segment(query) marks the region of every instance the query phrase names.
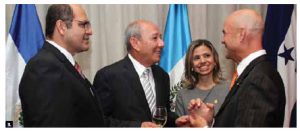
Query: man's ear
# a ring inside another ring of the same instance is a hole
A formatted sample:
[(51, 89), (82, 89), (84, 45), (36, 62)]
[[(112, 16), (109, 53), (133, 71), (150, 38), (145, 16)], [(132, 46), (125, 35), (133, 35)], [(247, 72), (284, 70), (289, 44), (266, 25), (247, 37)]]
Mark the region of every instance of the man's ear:
[(239, 39), (240, 41), (238, 42), (241, 42), (245, 40), (246, 36), (247, 33), (245, 28), (241, 28), (239, 31)]
[(140, 41), (135, 37), (130, 37), (130, 39), (129, 39), (132, 49), (136, 50), (137, 51), (141, 50), (140, 49), (139, 45), (140, 46), (139, 42), (140, 44)]
[(57, 20), (56, 23), (55, 28), (60, 35), (64, 35), (67, 29), (67, 26), (65, 22), (61, 20)]

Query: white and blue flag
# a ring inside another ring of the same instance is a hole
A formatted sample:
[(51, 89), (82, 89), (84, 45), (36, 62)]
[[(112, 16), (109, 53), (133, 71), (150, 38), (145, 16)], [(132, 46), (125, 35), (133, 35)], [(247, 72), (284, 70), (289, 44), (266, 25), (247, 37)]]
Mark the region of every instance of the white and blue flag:
[[(184, 58), (187, 51), (188, 45), (190, 44), (191, 40), (191, 36), (190, 32), (189, 21), (187, 5), (180, 5), (174, 4), (176, 5), (170, 5), (166, 24), (164, 34), (164, 40), (165, 46), (164, 46), (161, 58), (159, 65), (168, 73), (170, 77), (170, 81), (171, 91), (170, 99), (173, 103), (174, 104), (176, 93), (179, 89), (177, 88), (180, 87), (180, 82), (183, 75), (184, 69)], [(174, 111), (174, 105), (171, 105), (172, 110)]]
[(42, 46), (45, 39), (42, 30), (41, 26), (36, 9), (35, 5), (26, 4), (22, 5), (16, 5), (15, 7), (9, 32), (7, 39), (6, 48), (6, 108), (6, 121), (14, 121), (14, 126), (18, 126), (18, 116), (21, 109), (20, 101), (18, 91), (20, 81), (26, 64), (32, 56), (34, 56)]
[(296, 18), (295, 14), (294, 5), (268, 5), (268, 7), (265, 25), (265, 30), (263, 38), (263, 46), (267, 53), (267, 58), (271, 61), (274, 68), (278, 70), (284, 82), (286, 99), (285, 116), (284, 127), (288, 127), (290, 122), (291, 112), (293, 107), (296, 102), (297, 95), (296, 92), (296, 75), (297, 71), (296, 66), (297, 61), (296, 56)]

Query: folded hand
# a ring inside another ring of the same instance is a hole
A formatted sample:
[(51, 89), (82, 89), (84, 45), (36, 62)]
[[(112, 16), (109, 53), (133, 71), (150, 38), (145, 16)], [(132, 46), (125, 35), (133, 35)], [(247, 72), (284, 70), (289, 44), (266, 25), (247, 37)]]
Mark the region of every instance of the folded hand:
[(160, 126), (152, 122), (142, 122), (141, 127), (144, 128), (155, 128), (160, 127)]
[(206, 104), (204, 103), (198, 98), (199, 99), (192, 99), (189, 104), (188, 107), (188, 108), (190, 115), (190, 122), (191, 126), (198, 127), (210, 126), (212, 123), (214, 112), (214, 105), (209, 103)]
[(186, 116), (182, 116), (178, 118), (177, 118), (175, 122), (178, 127), (190, 127), (190, 120), (188, 119), (190, 119), (188, 115), (184, 115)]

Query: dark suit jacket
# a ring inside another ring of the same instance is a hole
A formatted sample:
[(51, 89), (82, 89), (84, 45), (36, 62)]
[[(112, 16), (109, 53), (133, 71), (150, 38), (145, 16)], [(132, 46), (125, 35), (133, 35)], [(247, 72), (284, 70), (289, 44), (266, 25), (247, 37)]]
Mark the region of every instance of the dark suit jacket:
[[(94, 86), (97, 94), (104, 108), (103, 108), (105, 115), (122, 120), (136, 121), (136, 126), (140, 126), (141, 122), (148, 121), (152, 121), (151, 113), (146, 99), (145, 94), (138, 75), (134, 68), (134, 67), (128, 56), (122, 60), (104, 68), (98, 71), (95, 77), (94, 82)], [(157, 106), (165, 106), (168, 110), (168, 119), (167, 126), (175, 126), (175, 120), (177, 117), (175, 114), (170, 112), (169, 95), (170, 93), (169, 78), (168, 74), (156, 65), (151, 66), (155, 84), (156, 94), (156, 98)]]
[(266, 61), (266, 56), (264, 55), (259, 57), (254, 60), (247, 66), (243, 72), (238, 78), (235, 84), (227, 96), (224, 102), (219, 111), (215, 117), (215, 121), (214, 126), (219, 127), (281, 127), (283, 126), (285, 106), (285, 94), (284, 85), (280, 76), (278, 72), (272, 68), (271, 64)]
[(120, 123), (116, 120), (112, 120), (104, 118), (102, 109), (100, 104), (90, 91), (92, 86), (88, 80), (81, 77), (81, 76), (63, 54), (53, 46), (46, 41), (41, 50), (27, 64), (19, 86), (19, 92), (22, 106), (24, 122), (24, 127), (87, 127), (116, 126), (120, 124), (129, 124), (127, 123)]

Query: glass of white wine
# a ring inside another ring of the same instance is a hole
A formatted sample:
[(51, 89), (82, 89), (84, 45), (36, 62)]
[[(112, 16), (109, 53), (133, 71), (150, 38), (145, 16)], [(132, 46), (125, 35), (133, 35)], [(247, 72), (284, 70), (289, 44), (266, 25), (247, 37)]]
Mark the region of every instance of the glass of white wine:
[(158, 125), (160, 125), (160, 127), (162, 127), (166, 124), (167, 120), (167, 111), (166, 107), (161, 106), (157, 106), (155, 109), (154, 114), (153, 112), (152, 122), (153, 122)]

